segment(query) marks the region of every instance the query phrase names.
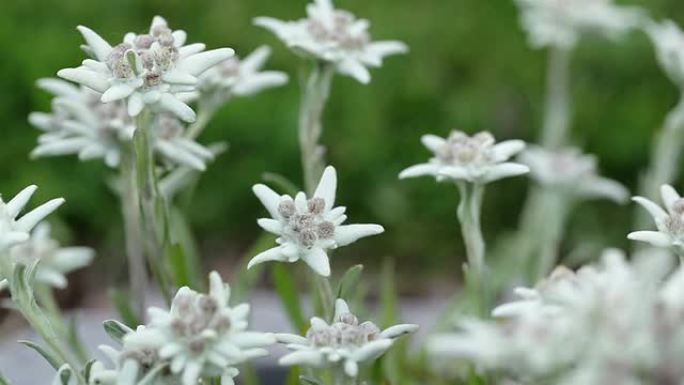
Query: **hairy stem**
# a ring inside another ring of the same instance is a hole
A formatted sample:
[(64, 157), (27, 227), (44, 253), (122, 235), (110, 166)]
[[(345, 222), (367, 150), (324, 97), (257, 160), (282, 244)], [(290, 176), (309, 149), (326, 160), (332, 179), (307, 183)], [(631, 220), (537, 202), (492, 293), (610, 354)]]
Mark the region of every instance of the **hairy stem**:
[(320, 276), (316, 274), (315, 278), (317, 289), (319, 293), (321, 304), (323, 315), (322, 313), (323, 318), (327, 321), (331, 321), (334, 316), (334, 309), (335, 295), (330, 282), (330, 279), (327, 277)]
[(567, 143), (570, 121), (570, 93), (569, 89), (570, 75), (570, 50), (563, 48), (551, 48), (549, 53), (546, 84), (545, 112), (541, 137), (541, 145), (546, 148), (558, 148), (563, 146)]
[(319, 142), (322, 132), (322, 125), (321, 118), (329, 96), (331, 84), (335, 68), (330, 63), (317, 62), (309, 75), (302, 98), (299, 115), (299, 126), (298, 133), (305, 190), (308, 195), (312, 194), (325, 166), (325, 149)]
[[(664, 184), (670, 184), (675, 180), (680, 168), (679, 165), (681, 158), (682, 148), (684, 137), (684, 95), (682, 95), (678, 104), (670, 111), (665, 120), (662, 131), (657, 135), (652, 148), (650, 164), (645, 174), (640, 181), (639, 190), (639, 194), (650, 199), (657, 199), (660, 187)], [(637, 228), (647, 228), (652, 222), (651, 217), (643, 210), (638, 210), (635, 224)]]
[(128, 265), (130, 292), (137, 318), (143, 320), (146, 306), (146, 295), (149, 282), (145, 260), (140, 211), (140, 201), (138, 193), (137, 184), (135, 155), (132, 148), (127, 148), (123, 155), (120, 167), (121, 181), (121, 205), (124, 227), (125, 243)]
[(465, 246), (467, 258), (467, 265), (464, 269), (467, 292), (475, 301), (475, 305), (476, 313), (484, 316), (488, 308), (487, 293), (485, 285), (485, 278), (486, 268), (485, 257), (486, 247), (482, 233), (480, 221), (482, 201), (484, 190), (484, 186), (476, 183), (457, 182), (460, 194), (460, 201), (457, 213)]
[(156, 279), (162, 295), (169, 305), (171, 299), (169, 274), (167, 270), (165, 255), (168, 239), (168, 213), (165, 201), (158, 187), (158, 177), (156, 171), (151, 131), (153, 122), (153, 117), (149, 110), (144, 110), (138, 118), (135, 138), (134, 138), (136, 166), (137, 192), (140, 202), (140, 207), (142, 214), (142, 227), (144, 231), (149, 265)]

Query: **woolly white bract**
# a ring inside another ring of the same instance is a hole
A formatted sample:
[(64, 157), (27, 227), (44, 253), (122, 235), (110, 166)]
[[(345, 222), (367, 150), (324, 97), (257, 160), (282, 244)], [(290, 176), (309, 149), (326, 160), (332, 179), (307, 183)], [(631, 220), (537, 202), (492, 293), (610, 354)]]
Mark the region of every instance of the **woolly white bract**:
[(658, 231), (636, 231), (628, 234), (628, 238), (633, 240), (646, 242), (658, 247), (672, 247), (680, 256), (684, 251), (684, 201), (672, 186), (664, 184), (661, 188), (661, 195), (664, 205), (664, 209), (654, 202), (646, 198), (638, 196), (631, 198), (645, 209), (646, 209), (653, 218)]
[(434, 336), (427, 346), (434, 358), (461, 358), (474, 362), (480, 370), (501, 370), (509, 377), (528, 383), (544, 382), (567, 385), (600, 385), (610, 383), (631, 384), (654, 383), (665, 374), (675, 384), (684, 380), (684, 371), (678, 363), (680, 355), (684, 348), (684, 333), (678, 326), (683, 320), (684, 302), (680, 294), (684, 288), (684, 268), (680, 266), (672, 275), (670, 260), (649, 255), (636, 256), (635, 262), (627, 263), (622, 252), (615, 250), (605, 252), (600, 264), (584, 267), (575, 272), (562, 267), (555, 270), (549, 278), (533, 288), (520, 288), (515, 291), (520, 299), (500, 306), (493, 311), (496, 321), (471, 320), (462, 323), (460, 332)]
[[(116, 167), (120, 165), (122, 153), (126, 146), (130, 146), (136, 126), (135, 121), (127, 114), (125, 105), (120, 101), (101, 103), (101, 94), (85, 87), (77, 87), (67, 82), (57, 79), (41, 79), (37, 82), (39, 86), (55, 95), (52, 104), (53, 109), (51, 113), (35, 112), (29, 115), (29, 121), (44, 132), (38, 139), (38, 146), (30, 153), (34, 157), (40, 157), (76, 154), (82, 160), (102, 158), (109, 167)], [(212, 152), (186, 136), (186, 128), (180, 120), (170, 113), (161, 113), (154, 117), (151, 128), (152, 146), (165, 162), (187, 166), (197, 170), (205, 170), (207, 162), (214, 159)]]
[(280, 195), (265, 185), (258, 184), (253, 187), (253, 191), (272, 217), (259, 219), (258, 224), (265, 230), (277, 235), (278, 246), (265, 251), (252, 258), (247, 267), (269, 261), (295, 262), (301, 259), (317, 273), (323, 276), (330, 276), (330, 266), (327, 250), (350, 244), (361, 238), (382, 233), (384, 230), (382, 226), (375, 224), (360, 224), (344, 225), (346, 207), (334, 207), (337, 184), (336, 170), (331, 166), (327, 166), (312, 197), (307, 200), (306, 193), (300, 192), (293, 198), (288, 195)]
[(234, 307), (229, 306), (230, 290), (216, 271), (209, 274), (210, 285), (209, 294), (202, 294), (185, 287), (179, 289), (168, 311), (158, 308), (149, 308), (149, 324), (128, 333), (123, 339), (123, 346), (121, 352), (104, 346), (104, 350), (115, 363), (122, 363), (114, 369), (103, 369), (99, 376), (117, 378), (124, 383), (136, 384), (141, 378), (156, 379), (160, 384), (179, 383), (186, 385), (194, 385), (202, 377), (220, 377), (222, 385), (233, 384), (233, 378), (239, 373), (235, 366), (253, 358), (266, 355), (267, 351), (263, 348), (276, 342), (272, 334), (247, 331), (249, 310), (249, 305), (241, 304)]
[(428, 162), (412, 166), (402, 171), (398, 177), (405, 178), (421, 176), (434, 176), (439, 181), (447, 180), (462, 181), (485, 184), (503, 178), (524, 174), (529, 171), (527, 166), (507, 160), (525, 148), (525, 143), (520, 140), (510, 140), (496, 143), (494, 138), (489, 132), (482, 132), (469, 136), (463, 132), (454, 129), (446, 139), (435, 135), (424, 135), (421, 139), (424, 146), (435, 155)]
[(199, 81), (197, 77), (213, 66), (231, 57), (234, 53), (233, 49), (225, 48), (204, 51), (205, 45), (200, 43), (185, 45), (186, 33), (180, 30), (172, 31), (163, 18), (156, 15), (147, 34), (126, 33), (122, 43), (112, 46), (95, 32), (84, 26), (78, 27), (86, 42), (84, 48), (93, 58), (84, 60), (80, 67), (60, 70), (58, 76), (83, 85), (101, 93), (101, 102), (106, 103), (124, 99), (127, 104), (127, 111), (130, 116), (138, 116), (146, 105), (156, 109), (171, 112), (184, 121), (191, 122), (195, 120), (195, 112), (177, 96), (180, 94), (195, 91)]
[(346, 11), (335, 9), (331, 0), (316, 0), (307, 6), (307, 18), (294, 21), (283, 21), (268, 17), (259, 17), (255, 19), (255, 24), (269, 30), (275, 34), (291, 49), (306, 56), (333, 64), (339, 73), (352, 77), (358, 81), (365, 84), (370, 81), (370, 74), (367, 67), (380, 67), (385, 56), (404, 53), (408, 52), (408, 48), (404, 43), (397, 41), (371, 41), (368, 31), (370, 24), (367, 20), (357, 18), (352, 14)]
[(552, 46), (566, 48), (573, 46), (584, 32), (595, 32), (611, 38), (617, 37), (642, 22), (642, 12), (635, 7), (618, 6), (611, 0), (515, 0), (521, 11), (521, 22), (528, 35), (530, 44), (535, 47)]
[(0, 252), (3, 252), (16, 245), (29, 240), (31, 230), (46, 217), (64, 203), (64, 198), (59, 198), (53, 199), (37, 207), (18, 218), (19, 215), (37, 189), (37, 186), (32, 185), (25, 188), (9, 201), (5, 202), (0, 197)]
[(261, 46), (244, 58), (234, 56), (211, 68), (200, 76), (200, 92), (196, 97), (203, 97), (219, 103), (233, 96), (250, 96), (267, 89), (284, 85), (288, 80), (288, 75), (280, 71), (261, 71), (271, 53), (271, 49), (267, 46)]
[(280, 343), (285, 343), (292, 352), (280, 358), (279, 363), (286, 366), (299, 365), (317, 368), (338, 365), (343, 366), (345, 373), (351, 377), (356, 377), (359, 369), (359, 363), (376, 359), (387, 351), (392, 345), (394, 340), (403, 335), (412, 333), (418, 329), (418, 325), (408, 324), (401, 324), (392, 326), (382, 331), (372, 322), (368, 321), (359, 324), (358, 318), (351, 313), (346, 302), (341, 299), (337, 299), (335, 305), (335, 314), (331, 325), (316, 316), (310, 320), (311, 326), (305, 337), (292, 334), (276, 334), (276, 338)]
[(576, 198), (607, 198), (619, 203), (626, 202), (629, 197), (629, 192), (623, 185), (616, 181), (598, 175), (598, 160), (594, 155), (584, 154), (577, 148), (566, 148), (554, 150), (548, 150), (537, 146), (526, 149), (519, 157), (519, 161), (530, 167), (530, 176), (541, 185), (554, 190), (559, 194), (567, 195)]
[(37, 225), (30, 235), (30, 239), (11, 248), (9, 252), (12, 262), (19, 263), (29, 266), (36, 261), (40, 261), (35, 278), (38, 282), (57, 288), (64, 288), (68, 285), (65, 275), (73, 271), (89, 265), (94, 257), (94, 250), (87, 247), (60, 247), (59, 243), (50, 236), (50, 225), (44, 222)]
[(651, 23), (645, 28), (655, 47), (656, 57), (659, 63), (665, 72), (676, 85), (681, 88), (684, 87), (684, 33), (677, 24), (672, 21), (668, 20), (660, 23)]

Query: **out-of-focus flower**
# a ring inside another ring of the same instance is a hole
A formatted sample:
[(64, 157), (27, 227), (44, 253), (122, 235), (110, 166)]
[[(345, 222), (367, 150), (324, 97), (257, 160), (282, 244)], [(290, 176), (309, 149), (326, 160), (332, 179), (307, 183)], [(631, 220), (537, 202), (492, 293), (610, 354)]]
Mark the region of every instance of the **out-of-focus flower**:
[(327, 166), (312, 197), (307, 199), (305, 192), (299, 192), (294, 199), (288, 195), (279, 195), (267, 186), (260, 184), (254, 186), (253, 191), (272, 217), (259, 219), (258, 224), (265, 230), (277, 235), (278, 246), (265, 251), (252, 258), (247, 267), (269, 261), (295, 262), (301, 259), (317, 273), (323, 276), (330, 276), (330, 267), (327, 250), (350, 244), (361, 238), (382, 233), (384, 230), (382, 226), (374, 224), (360, 224), (342, 225), (347, 218), (344, 207), (334, 207), (337, 184), (336, 170), (331, 166)]
[(500, 306), (493, 311), (496, 321), (471, 320), (463, 324), (460, 332), (434, 336), (428, 343), (428, 349), (436, 359), (464, 359), (474, 362), (480, 370), (498, 370), (525, 383), (536, 383), (541, 380), (556, 384), (598, 385), (607, 383), (636, 384), (656, 382), (665, 377), (673, 383), (680, 383), (684, 378), (684, 371), (677, 363), (684, 348), (684, 333), (678, 325), (684, 320), (682, 296), (674, 293), (684, 289), (684, 266), (671, 275), (671, 260), (644, 255), (628, 264), (622, 252), (615, 250), (606, 251), (599, 265), (586, 266), (576, 272), (560, 267), (549, 278), (533, 288), (521, 288), (516, 291), (520, 299)]
[(494, 137), (488, 132), (482, 132), (469, 136), (463, 132), (454, 129), (446, 139), (433, 135), (424, 135), (421, 139), (424, 146), (435, 155), (428, 162), (412, 166), (402, 171), (398, 177), (403, 178), (422, 176), (434, 176), (439, 181), (445, 180), (464, 181), (483, 184), (504, 178), (524, 174), (529, 171), (527, 166), (513, 162), (508, 162), (508, 159), (525, 148), (525, 143), (520, 140), (510, 140), (496, 143)]
[(4, 251), (11, 247), (26, 241), (30, 238), (29, 234), (33, 228), (61, 205), (64, 203), (64, 198), (59, 198), (53, 199), (37, 207), (18, 218), (19, 214), (24, 208), (37, 189), (36, 185), (32, 185), (25, 188), (9, 201), (5, 203), (0, 197), (0, 251)]
[(58, 79), (40, 79), (37, 83), (39, 87), (54, 94), (51, 113), (34, 112), (29, 115), (29, 122), (44, 132), (38, 139), (38, 146), (30, 153), (34, 157), (57, 156), (75, 154), (82, 160), (102, 158), (109, 167), (118, 167), (121, 157), (121, 143), (132, 138), (135, 127), (132, 119), (127, 115), (125, 107), (121, 102), (101, 103), (100, 94), (85, 87), (77, 87), (65, 81)]
[[(129, 146), (135, 131), (135, 122), (126, 112), (126, 106), (120, 101), (101, 103), (99, 93), (83, 87), (77, 87), (67, 82), (57, 79), (40, 79), (37, 84), (42, 88), (54, 94), (52, 113), (33, 113), (29, 115), (29, 121), (44, 132), (38, 139), (38, 145), (32, 152), (32, 156), (37, 157), (77, 154), (82, 161), (101, 157), (109, 167), (118, 167), (121, 160), (121, 154), (125, 146)], [(164, 161), (174, 164), (184, 165), (200, 171), (205, 170), (207, 161), (214, 160), (211, 151), (186, 136), (186, 128), (180, 120), (170, 113), (162, 112), (156, 116), (151, 128), (152, 146)]]
[(210, 289), (208, 295), (198, 293), (186, 287), (181, 288), (173, 299), (170, 311), (154, 308), (149, 309), (150, 321), (146, 329), (124, 339), (124, 350), (135, 343), (139, 349), (147, 345), (152, 347), (151, 351), (160, 359), (168, 362), (171, 373), (178, 375), (184, 385), (194, 385), (200, 377), (222, 377), (222, 385), (233, 384), (232, 378), (239, 373), (234, 366), (256, 357), (266, 355), (267, 351), (262, 348), (276, 342), (271, 334), (247, 331), (248, 321), (249, 305), (243, 304), (233, 307), (229, 306), (230, 290), (217, 273), (213, 271), (210, 275)]
[(681, 88), (684, 87), (684, 33), (677, 24), (670, 20), (659, 23), (652, 23), (647, 26), (646, 30), (654, 45), (656, 52), (656, 56), (662, 68), (675, 84)]
[(595, 32), (611, 38), (617, 37), (642, 22), (643, 16), (641, 11), (635, 7), (618, 6), (611, 0), (515, 0), (521, 11), (521, 21), (523, 28), (527, 31), (530, 44), (535, 47), (552, 46), (566, 48), (573, 46), (584, 33)]
[(335, 313), (333, 321), (330, 325), (318, 317), (311, 318), (311, 327), (304, 337), (292, 334), (277, 334), (276, 338), (280, 343), (285, 343), (292, 352), (280, 358), (279, 363), (286, 366), (299, 365), (317, 368), (338, 365), (343, 366), (345, 373), (352, 378), (358, 375), (359, 363), (376, 359), (387, 351), (398, 337), (415, 332), (419, 326), (412, 324), (401, 324), (392, 326), (382, 331), (372, 322), (368, 321), (360, 323), (357, 317), (351, 313), (346, 302), (338, 298), (335, 305)]
[(10, 248), (10, 256), (13, 262), (28, 265), (36, 261), (40, 261), (36, 274), (36, 281), (58, 288), (65, 288), (67, 284), (66, 274), (86, 266), (91, 262), (94, 257), (94, 250), (87, 247), (60, 247), (59, 243), (50, 236), (50, 225), (44, 222), (37, 225), (27, 241)]
[(672, 248), (679, 254), (684, 253), (684, 201), (672, 186), (664, 184), (661, 188), (661, 195), (664, 205), (664, 209), (654, 202), (643, 197), (638, 196), (631, 198), (649, 212), (654, 219), (656, 225), (657, 231), (636, 231), (628, 234), (628, 238), (633, 240), (646, 242), (658, 247)]
[(539, 147), (529, 147), (519, 157), (519, 161), (529, 166), (531, 177), (540, 184), (548, 188), (556, 189), (559, 193), (584, 198), (607, 198), (619, 203), (626, 202), (629, 196), (629, 192), (623, 185), (616, 181), (598, 175), (596, 156), (584, 154), (577, 148), (568, 148), (557, 150), (549, 150)]
[(146, 105), (170, 112), (187, 122), (195, 121), (195, 112), (177, 96), (197, 89), (199, 75), (213, 66), (231, 57), (234, 53), (233, 49), (225, 48), (204, 51), (204, 44), (195, 44), (185, 45), (186, 33), (180, 30), (172, 31), (163, 18), (157, 16), (153, 19), (149, 32), (145, 34), (127, 33), (123, 42), (113, 47), (95, 32), (84, 26), (78, 27), (86, 42), (84, 48), (93, 58), (84, 60), (80, 67), (60, 70), (57, 76), (84, 85), (102, 94), (101, 101), (105, 103), (121, 100), (125, 100), (127, 104), (127, 111), (130, 116), (138, 116)]
[(339, 73), (352, 77), (364, 84), (370, 82), (370, 74), (367, 67), (380, 67), (385, 56), (404, 53), (408, 52), (408, 48), (404, 43), (397, 41), (381, 41), (373, 42), (368, 32), (370, 24), (367, 20), (357, 18), (352, 14), (346, 11), (335, 9), (331, 0), (316, 0), (307, 6), (307, 18), (294, 21), (283, 21), (268, 17), (259, 17), (255, 19), (255, 24), (271, 31), (290, 48), (302, 55), (333, 64)]
[(261, 71), (271, 52), (270, 48), (266, 46), (261, 46), (244, 58), (234, 56), (208, 70), (200, 76), (199, 98), (206, 97), (219, 104), (233, 96), (251, 96), (263, 90), (280, 86), (288, 82), (288, 76), (284, 72), (276, 71)]

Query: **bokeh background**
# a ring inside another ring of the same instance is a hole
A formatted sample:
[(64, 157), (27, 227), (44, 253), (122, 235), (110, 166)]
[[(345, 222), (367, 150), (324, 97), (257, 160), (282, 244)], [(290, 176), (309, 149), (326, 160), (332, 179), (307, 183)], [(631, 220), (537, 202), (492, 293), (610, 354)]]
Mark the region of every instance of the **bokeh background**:
[[(364, 86), (346, 77), (337, 77), (325, 116), (323, 141), (329, 148), (328, 160), (340, 171), (339, 203), (349, 207), (352, 221), (382, 223), (387, 233), (339, 250), (334, 261), (337, 270), (358, 261), (376, 268), (384, 257), (394, 257), (408, 292), (457, 278), (463, 251), (456, 219), (457, 191), (453, 186), (437, 184), (428, 178), (399, 181), (396, 176), (402, 168), (429, 158), (418, 137), (426, 133), (447, 134), (452, 127), (468, 131), (489, 130), (501, 139), (520, 138), (533, 142), (542, 117), (546, 53), (529, 48), (518, 22), (517, 10), (511, 0), (337, 0), (336, 4), (372, 21), (371, 31), (376, 39), (400, 39), (412, 47), (409, 55), (389, 58), (382, 69), (373, 71), (371, 85)], [(254, 16), (267, 15), (283, 19), (296, 19), (304, 15), (305, 0), (154, 0), (150, 1), (30, 0), (2, 0), (0, 7), (0, 105), (2, 149), (0, 153), (0, 190), (8, 197), (29, 183), (41, 186), (34, 203), (53, 196), (65, 196), (68, 202), (55, 218), (64, 241), (96, 246), (100, 255), (90, 274), (104, 274), (110, 282), (125, 279), (121, 242), (119, 207), (106, 182), (113, 172), (98, 161), (82, 163), (71, 157), (30, 160), (27, 153), (34, 147), (38, 133), (25, 119), (31, 111), (49, 109), (49, 96), (34, 86), (36, 78), (54, 76), (58, 69), (76, 65), (83, 58), (75, 25), (86, 24), (111, 41), (119, 40), (127, 30), (144, 31), (154, 14), (165, 16), (172, 27), (187, 30), (191, 41), (203, 41), (210, 47), (230, 46), (243, 56), (264, 43), (275, 48), (267, 68), (285, 71), (291, 76), (290, 84), (246, 99), (236, 99), (223, 108), (200, 139), (205, 142), (228, 140), (232, 148), (204, 173), (188, 212), (208, 265), (238, 260), (260, 233), (254, 219), (265, 214), (249, 188), (267, 172), (278, 172), (297, 182), (301, 179), (296, 133), (302, 63), (271, 34), (250, 24)], [(576, 144), (599, 156), (602, 172), (634, 189), (639, 175), (647, 163), (652, 136), (678, 98), (677, 89), (666, 79), (656, 63), (650, 42), (642, 33), (635, 32), (618, 41), (584, 39), (572, 60), (574, 113), (572, 135)], [(601, 245), (628, 246), (624, 236), (630, 227), (632, 207), (592, 201), (573, 213), (566, 247), (569, 251), (579, 237)], [(514, 227), (530, 180), (515, 178), (492, 184), (487, 193), (483, 220), (487, 239), (492, 241)], [(636, 0), (628, 3), (643, 6), (655, 17), (684, 22), (684, 4), (679, 0)]]

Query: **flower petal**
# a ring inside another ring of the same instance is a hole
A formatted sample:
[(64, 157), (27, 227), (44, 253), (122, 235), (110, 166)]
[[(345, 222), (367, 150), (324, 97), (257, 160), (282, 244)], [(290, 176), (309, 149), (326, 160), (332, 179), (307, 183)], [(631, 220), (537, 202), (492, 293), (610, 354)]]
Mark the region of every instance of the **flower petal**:
[(90, 48), (92, 52), (95, 56), (100, 62), (106, 62), (110, 53), (112, 49), (111, 45), (95, 32), (89, 28), (84, 26), (78, 26), (77, 29), (81, 34)]
[(261, 184), (257, 184), (252, 187), (253, 191), (262, 204), (273, 218), (279, 218), (280, 216), (278, 213), (278, 208), (281, 201), (281, 196), (279, 195), (266, 185)]
[(132, 94), (136, 90), (129, 85), (125, 83), (121, 83), (111, 86), (101, 97), (101, 103), (107, 103), (118, 100), (126, 98)]
[(636, 231), (628, 234), (627, 238), (631, 240), (645, 242), (657, 247), (667, 247), (671, 246), (672, 242), (670, 238), (667, 234), (661, 232), (655, 231)]
[(438, 136), (436, 135), (429, 134), (421, 136), (421, 140), (422, 144), (428, 149), (434, 153), (440, 150), (447, 142), (444, 138)]
[(665, 210), (664, 210), (658, 205), (652, 201), (643, 197), (636, 196), (631, 199), (640, 205), (649, 212), (649, 213), (654, 219), (657, 226), (664, 222), (668, 216)]
[(251, 259), (248, 264), (247, 268), (250, 269), (255, 265), (261, 263), (271, 261), (278, 261), (282, 262), (287, 261), (287, 257), (281, 252), (281, 246), (276, 247), (272, 248), (260, 253)]
[(528, 166), (517, 163), (511, 162), (506, 162), (504, 163), (498, 164), (490, 168), (486, 173), (483, 180), (486, 183), (494, 181), (500, 179), (508, 177), (516, 176), (528, 173), (530, 169)]
[(663, 184), (660, 189), (662, 199), (666, 209), (670, 212), (672, 212), (672, 208), (675, 202), (681, 198), (675, 189), (671, 185)]
[(416, 177), (421, 176), (436, 176), (438, 171), (439, 167), (433, 164), (429, 163), (424, 163), (422, 164), (418, 164), (407, 168), (400, 172), (399, 177), (401, 179)]
[(62, 78), (71, 81), (81, 84), (96, 91), (103, 93), (109, 88), (109, 82), (105, 77), (98, 73), (90, 70), (77, 68), (66, 68), (58, 71), (57, 75)]
[(268, 218), (262, 218), (257, 220), (258, 225), (263, 229), (268, 232), (278, 235), (282, 234), (283, 227), (280, 221), (274, 219)]
[(367, 84), (370, 82), (371, 78), (370, 74), (367, 68), (357, 60), (348, 58), (337, 64), (338, 71), (342, 74), (347, 75), (352, 77), (358, 81), (363, 84)]
[(361, 238), (382, 233), (384, 229), (381, 225), (373, 224), (352, 224), (350, 225), (341, 225), (336, 227), (335, 230), (334, 238), (338, 246), (344, 246), (354, 242)]
[(16, 228), (22, 231), (28, 232), (37, 224), (54, 211), (66, 201), (62, 198), (57, 198), (49, 201), (41, 205), (24, 215), (18, 220), (16, 222)]
[(524, 150), (526, 145), (524, 141), (520, 140), (507, 140), (494, 145), (492, 149), (494, 158), (495, 161), (499, 162), (508, 160), (511, 157)]
[(233, 56), (234, 54), (234, 50), (229, 48), (220, 48), (194, 54), (185, 58), (178, 63), (176, 68), (178, 71), (185, 72), (193, 76), (197, 76), (217, 64)]
[(7, 214), (14, 219), (21, 212), (37, 189), (37, 185), (31, 185), (24, 188), (9, 201), (6, 205)]
[(315, 197), (322, 198), (325, 202), (325, 211), (330, 210), (334, 205), (336, 193), (337, 185), (337, 176), (335, 168), (329, 165), (324, 171), (322, 176), (317, 187), (313, 195)]
[(186, 104), (174, 96), (165, 92), (161, 97), (159, 101), (161, 107), (171, 112), (177, 116), (177, 117), (186, 122), (191, 123), (196, 120), (196, 115), (194, 111)]
[(284, 366), (301, 365), (315, 367), (322, 367), (325, 363), (325, 359), (322, 353), (315, 350), (303, 350), (290, 353), (280, 358), (278, 362), (280, 365)]
[(302, 260), (314, 270), (318, 274), (322, 276), (326, 277), (330, 276), (330, 267), (328, 255), (326, 253), (323, 249), (317, 247), (313, 247), (313, 248), (302, 254)]
[(378, 357), (384, 353), (392, 344), (392, 340), (388, 339), (377, 339), (366, 344), (362, 346), (358, 349), (352, 353), (351, 358), (358, 362), (374, 359)]
[(395, 325), (387, 328), (380, 333), (380, 338), (387, 338), (392, 339), (397, 338), (403, 335), (413, 333), (418, 330), (419, 326), (415, 324), (398, 324), (400, 325)]

